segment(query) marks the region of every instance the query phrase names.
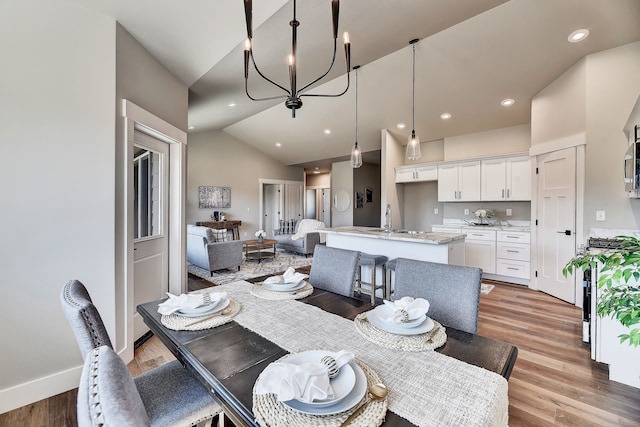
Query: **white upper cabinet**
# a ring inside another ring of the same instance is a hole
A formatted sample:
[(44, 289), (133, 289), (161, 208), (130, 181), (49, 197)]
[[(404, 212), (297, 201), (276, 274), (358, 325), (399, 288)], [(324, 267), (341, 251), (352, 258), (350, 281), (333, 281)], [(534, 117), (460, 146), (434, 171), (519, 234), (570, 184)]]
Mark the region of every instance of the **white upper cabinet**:
[(438, 166), (438, 202), (459, 201), (476, 201), (480, 200), (480, 184), (481, 170), (480, 161), (465, 162), (446, 164), (442, 164)]
[(395, 167), (395, 182), (398, 183), (415, 182), (430, 181), (434, 181), (438, 179), (437, 170), (437, 164), (432, 164), (430, 165), (402, 166)]
[(481, 160), (481, 201), (526, 201), (531, 200), (531, 163), (529, 157), (524, 156), (520, 157)]

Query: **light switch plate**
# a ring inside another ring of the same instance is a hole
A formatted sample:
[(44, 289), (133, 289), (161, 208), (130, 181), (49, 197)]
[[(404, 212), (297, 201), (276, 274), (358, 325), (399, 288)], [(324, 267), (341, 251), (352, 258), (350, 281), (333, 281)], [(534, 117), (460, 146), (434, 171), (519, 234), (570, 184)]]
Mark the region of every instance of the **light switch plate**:
[(605, 221), (605, 211), (596, 211), (596, 221)]
[(506, 216), (512, 216), (512, 209), (506, 209)]
[(469, 209), (464, 209), (464, 213), (465, 215), (469, 215)]
[(438, 208), (434, 208), (434, 215), (438, 215), (439, 211), (439, 210)]

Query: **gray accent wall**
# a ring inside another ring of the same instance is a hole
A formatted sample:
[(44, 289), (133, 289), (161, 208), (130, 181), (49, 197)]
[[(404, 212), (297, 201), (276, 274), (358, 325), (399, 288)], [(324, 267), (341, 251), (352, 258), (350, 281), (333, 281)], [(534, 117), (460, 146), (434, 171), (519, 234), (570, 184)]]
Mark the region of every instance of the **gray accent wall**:
[(198, 203), (198, 186), (218, 186), (231, 187), (231, 208), (214, 210), (227, 212), (227, 220), (241, 220), (240, 239), (253, 238), (255, 231), (259, 229), (260, 195), (259, 179), (298, 181), (304, 181), (304, 170), (300, 167), (287, 166), (267, 156), (234, 137), (222, 131), (189, 132), (187, 150), (187, 188), (186, 219), (188, 224), (209, 220), (213, 209), (200, 209)]
[(380, 166), (374, 164), (364, 163), (361, 167), (356, 169), (352, 169), (353, 173), (353, 184), (354, 192), (360, 192), (365, 197), (365, 188), (371, 188), (373, 193), (372, 203), (367, 203), (364, 199), (363, 207), (354, 209), (353, 216), (353, 225), (358, 226), (369, 226), (380, 227), (380, 210), (381, 206), (380, 197), (381, 188), (380, 175)]

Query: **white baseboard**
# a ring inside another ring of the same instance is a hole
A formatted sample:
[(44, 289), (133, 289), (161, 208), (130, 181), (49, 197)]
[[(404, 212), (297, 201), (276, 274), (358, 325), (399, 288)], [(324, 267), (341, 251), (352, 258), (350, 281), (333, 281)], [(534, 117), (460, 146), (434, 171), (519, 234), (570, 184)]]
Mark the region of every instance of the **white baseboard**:
[(1, 390), (0, 391), (0, 414), (7, 412), (78, 387), (79, 382), (82, 370), (82, 364), (74, 368), (60, 372)]

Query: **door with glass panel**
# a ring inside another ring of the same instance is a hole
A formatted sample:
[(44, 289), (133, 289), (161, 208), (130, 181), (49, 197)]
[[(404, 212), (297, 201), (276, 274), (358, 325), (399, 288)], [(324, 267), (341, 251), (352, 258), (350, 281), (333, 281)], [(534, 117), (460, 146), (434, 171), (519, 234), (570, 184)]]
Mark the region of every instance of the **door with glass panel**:
[[(136, 130), (133, 158), (134, 212), (134, 307), (142, 303), (162, 298), (168, 290), (168, 258), (169, 254), (168, 237), (168, 217), (169, 195), (168, 189), (169, 169), (169, 149), (168, 144)], [(146, 333), (148, 329), (136, 311), (134, 315), (134, 341)]]

